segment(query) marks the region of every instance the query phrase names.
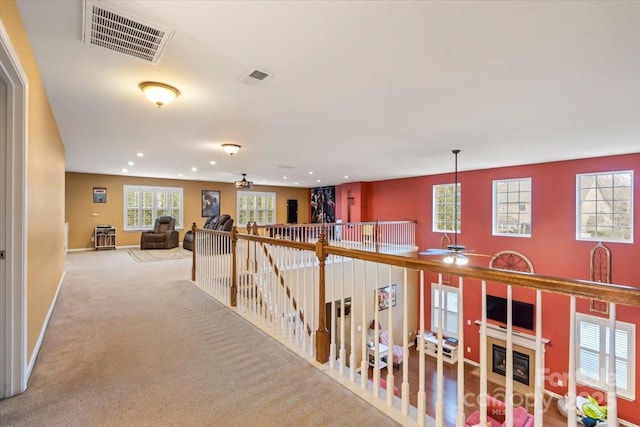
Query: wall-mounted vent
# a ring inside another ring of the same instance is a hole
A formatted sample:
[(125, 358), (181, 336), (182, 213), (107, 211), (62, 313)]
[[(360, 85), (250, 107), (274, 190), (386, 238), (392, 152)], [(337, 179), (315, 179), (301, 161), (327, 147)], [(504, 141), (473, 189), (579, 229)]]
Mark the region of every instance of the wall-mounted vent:
[(83, 39), (84, 43), (98, 46), (127, 55), (135, 57), (152, 63), (157, 64), (167, 44), (173, 35), (174, 31), (146, 23), (115, 10), (90, 0), (86, 0), (84, 11), (84, 24)]
[(244, 76), (239, 79), (239, 82), (248, 86), (256, 86), (263, 83), (266, 80), (271, 77), (271, 74), (267, 72), (262, 70), (254, 69), (245, 74)]

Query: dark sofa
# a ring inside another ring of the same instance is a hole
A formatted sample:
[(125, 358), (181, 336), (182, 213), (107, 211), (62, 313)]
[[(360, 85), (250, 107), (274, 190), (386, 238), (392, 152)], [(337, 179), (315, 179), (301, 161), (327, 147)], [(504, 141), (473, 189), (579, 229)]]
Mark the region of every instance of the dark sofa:
[[(231, 231), (233, 227), (234, 220), (229, 215), (225, 214), (224, 215), (208, 217), (205, 221), (203, 228), (204, 229), (216, 230), (221, 231)], [(190, 230), (185, 233), (183, 240), (183, 248), (192, 251), (193, 249), (193, 234), (191, 230)]]

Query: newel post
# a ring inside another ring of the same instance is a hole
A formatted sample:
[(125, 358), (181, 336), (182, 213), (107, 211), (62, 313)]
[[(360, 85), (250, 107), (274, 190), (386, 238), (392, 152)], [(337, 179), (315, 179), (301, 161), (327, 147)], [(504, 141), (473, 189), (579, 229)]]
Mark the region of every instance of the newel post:
[(237, 255), (236, 248), (237, 250), (238, 231), (236, 226), (233, 226), (231, 233), (231, 241), (232, 263), (232, 282), (230, 292), (230, 305), (233, 307), (237, 306), (237, 264), (236, 266)]
[(325, 261), (327, 256), (323, 248), (327, 245), (326, 236), (323, 232), (319, 237), (319, 239), (316, 244), (316, 255), (319, 260), (319, 282), (318, 317), (318, 328), (316, 332), (316, 361), (323, 364), (329, 360), (330, 342), (330, 335), (326, 325), (325, 296)]
[(192, 242), (192, 263), (191, 276), (191, 280), (194, 281), (196, 280), (196, 234), (197, 226), (195, 222), (193, 222), (191, 229), (193, 239)]

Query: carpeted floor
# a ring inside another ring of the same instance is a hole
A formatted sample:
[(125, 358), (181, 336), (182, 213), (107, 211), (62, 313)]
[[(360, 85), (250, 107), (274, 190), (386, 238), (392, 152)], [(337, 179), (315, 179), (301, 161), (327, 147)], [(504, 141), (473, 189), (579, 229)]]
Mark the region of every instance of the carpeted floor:
[(144, 250), (132, 248), (128, 250), (129, 254), (139, 263), (169, 260), (183, 259), (192, 257), (192, 252), (184, 249), (181, 246), (176, 248), (168, 249), (160, 249)]
[(187, 281), (190, 270), (190, 260), (186, 259), (163, 263), (136, 263), (126, 250), (70, 253), (67, 258), (66, 277), (27, 390), (21, 395), (0, 401), (0, 426), (348, 426), (385, 426), (397, 424), (385, 415), (225, 307), (206, 296)]

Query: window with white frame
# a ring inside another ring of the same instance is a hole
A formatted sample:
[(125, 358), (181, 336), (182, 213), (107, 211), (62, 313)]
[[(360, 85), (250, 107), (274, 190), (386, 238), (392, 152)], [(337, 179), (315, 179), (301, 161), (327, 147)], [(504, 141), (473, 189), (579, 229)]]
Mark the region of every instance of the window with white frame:
[[(598, 317), (576, 312), (577, 348), (577, 369), (576, 378), (578, 382), (603, 390), (607, 389), (608, 370), (610, 365), (609, 337), (610, 331), (608, 318)], [(635, 325), (628, 323), (617, 321), (615, 333), (615, 378), (618, 395), (635, 400)]]
[(531, 237), (531, 232), (532, 204), (531, 205), (532, 187), (532, 182), (531, 178), (520, 178), (522, 179), (499, 180), (493, 181), (493, 234), (497, 235)]
[[(461, 183), (456, 184), (433, 185), (433, 232), (460, 232), (461, 228), (460, 218), (461, 206)], [(456, 206), (457, 199), (457, 208)]]
[(183, 229), (183, 189), (174, 187), (133, 186), (125, 185), (123, 193), (124, 195), (124, 231), (152, 230), (154, 226), (156, 218), (162, 216), (171, 216), (175, 219), (176, 229)]
[(237, 193), (237, 216), (239, 225), (243, 225), (256, 222), (259, 225), (274, 224), (276, 216), (276, 193), (268, 192), (251, 192), (243, 191)]
[(432, 331), (436, 332), (439, 327), (442, 313), (442, 330), (443, 336), (454, 337), (458, 337), (459, 293), (458, 288), (443, 285), (441, 294), (438, 283), (432, 283)]
[(633, 242), (633, 171), (612, 172), (577, 175), (577, 224), (576, 239), (583, 240)]

